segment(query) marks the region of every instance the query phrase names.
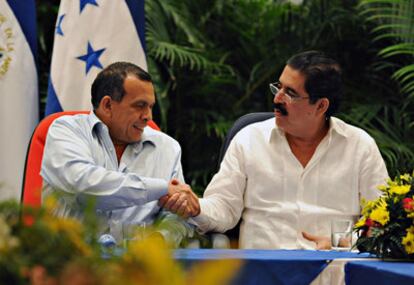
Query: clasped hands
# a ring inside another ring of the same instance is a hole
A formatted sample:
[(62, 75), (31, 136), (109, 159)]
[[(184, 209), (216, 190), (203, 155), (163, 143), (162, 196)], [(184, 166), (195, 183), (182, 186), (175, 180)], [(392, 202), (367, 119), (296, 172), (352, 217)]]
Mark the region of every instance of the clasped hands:
[(196, 216), (200, 214), (200, 205), (197, 197), (191, 189), (191, 188), (188, 184), (184, 184), (173, 178), (168, 185), (168, 193), (160, 198), (158, 203), (160, 207), (162, 207), (185, 218), (192, 217)]

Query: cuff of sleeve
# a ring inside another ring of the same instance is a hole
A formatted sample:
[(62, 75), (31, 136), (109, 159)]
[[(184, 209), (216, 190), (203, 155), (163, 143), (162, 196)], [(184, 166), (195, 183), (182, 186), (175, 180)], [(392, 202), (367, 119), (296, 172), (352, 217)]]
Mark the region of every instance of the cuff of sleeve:
[(146, 191), (147, 191), (147, 202), (157, 200), (168, 193), (168, 182), (162, 179), (152, 178), (142, 178), (142, 182), (144, 183)]
[(194, 225), (197, 226), (197, 231), (201, 233), (207, 232), (209, 229), (210, 224), (210, 220), (208, 216), (206, 215), (207, 209), (204, 199), (199, 199), (200, 207), (201, 210), (199, 215), (195, 217), (193, 217), (189, 219), (188, 220), (189, 223)]

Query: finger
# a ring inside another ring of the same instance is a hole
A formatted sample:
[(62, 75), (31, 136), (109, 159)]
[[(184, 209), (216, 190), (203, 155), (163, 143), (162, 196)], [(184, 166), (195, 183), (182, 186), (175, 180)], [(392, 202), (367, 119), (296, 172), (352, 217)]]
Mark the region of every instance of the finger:
[(191, 216), (194, 217), (198, 216), (201, 212), (201, 210), (200, 206), (198, 202), (198, 201), (197, 199), (197, 204), (194, 206), (192, 211)]
[(195, 195), (190, 186), (191, 185), (185, 184), (184, 185), (183, 189), (188, 193), (192, 195)]
[(326, 250), (331, 249), (331, 244), (330, 239), (326, 238), (325, 238), (323, 239), (322, 239), (318, 242), (316, 244), (316, 249), (319, 250)]
[(177, 198), (177, 193), (175, 193), (171, 195), (168, 195), (168, 199), (167, 200), (164, 204), (163, 206), (165, 209), (169, 209), (175, 202), (175, 201), (178, 197)]
[(169, 197), (168, 195), (165, 195), (161, 197), (158, 202), (158, 206), (160, 207), (164, 207), (165, 203), (168, 201)]
[(188, 204), (187, 208), (188, 206), (189, 215), (193, 217), (198, 215), (200, 212), (200, 207), (198, 197), (192, 192), (190, 192), (190, 195), (186, 195), (186, 199)]
[(200, 212), (200, 208), (198, 198), (191, 197), (188, 201), (188, 206), (190, 209), (190, 214), (192, 217), (197, 216)]
[(343, 237), (339, 239), (339, 247), (349, 247), (351, 246), (351, 242), (350, 238)]
[(182, 205), (185, 204), (187, 205), (186, 197), (184, 195), (180, 195), (180, 196), (174, 204), (174, 205), (171, 206), (171, 210), (174, 212), (177, 212), (179, 208), (181, 208)]
[(190, 210), (188, 206), (188, 202), (185, 200), (180, 206), (177, 210), (177, 214), (182, 217), (184, 218), (188, 218)]
[(180, 196), (180, 194), (178, 193), (174, 193), (174, 194), (170, 196), (167, 202), (165, 203), (164, 208), (168, 209), (169, 211), (171, 208), (176, 202)]
[(315, 236), (306, 232), (302, 232), (302, 235), (305, 239), (313, 242), (317, 242), (318, 240), (319, 239)]

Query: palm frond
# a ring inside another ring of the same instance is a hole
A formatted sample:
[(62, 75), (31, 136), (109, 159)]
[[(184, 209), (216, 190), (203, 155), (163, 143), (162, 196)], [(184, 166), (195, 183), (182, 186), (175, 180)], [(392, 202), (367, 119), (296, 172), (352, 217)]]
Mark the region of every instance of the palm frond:
[(177, 64), (182, 67), (185, 66), (189, 66), (190, 69), (195, 69), (199, 70), (208, 68), (209, 64), (208, 60), (201, 55), (197, 53), (195, 49), (183, 46), (178, 45), (170, 42), (165, 42), (157, 41), (156, 45), (150, 46), (149, 53), (152, 56), (161, 61), (165, 60), (169, 62), (170, 65), (174, 65)]
[(414, 43), (398, 43), (400, 44), (393, 45), (383, 49), (379, 52), (379, 55), (381, 55), (385, 57), (390, 57), (390, 56), (406, 54), (407, 55), (414, 55)]
[(402, 107), (398, 106), (364, 105), (361, 105), (351, 110), (349, 113), (341, 115), (345, 120), (366, 130), (376, 141), (387, 165), (390, 174), (394, 174), (398, 171), (411, 171), (414, 167), (414, 134), (413, 113), (409, 111), (408, 105)]
[(394, 73), (392, 78), (398, 81), (401, 86), (401, 92), (408, 95), (406, 99), (411, 100), (414, 96), (414, 68), (412, 64), (414, 57), (414, 0), (364, 0), (359, 4), (362, 10), (362, 14), (367, 16), (367, 20), (378, 24), (371, 32), (378, 34), (375, 38), (376, 41), (383, 40), (388, 40), (392, 42), (378, 53), (384, 58), (407, 57), (408, 64), (402, 62), (402, 67), (398, 68)]
[(202, 34), (194, 28), (194, 25), (189, 23), (189, 12), (185, 4), (179, 1), (166, 0), (160, 1), (148, 1), (146, 5), (147, 24), (146, 29), (147, 31), (146, 36), (148, 48), (148, 54), (158, 61), (165, 61), (172, 66), (177, 65), (180, 67), (187, 67), (191, 70), (203, 71), (204, 70), (212, 70), (222, 72), (232, 72), (230, 67), (222, 63), (214, 62), (204, 56), (203, 54), (205, 46)]

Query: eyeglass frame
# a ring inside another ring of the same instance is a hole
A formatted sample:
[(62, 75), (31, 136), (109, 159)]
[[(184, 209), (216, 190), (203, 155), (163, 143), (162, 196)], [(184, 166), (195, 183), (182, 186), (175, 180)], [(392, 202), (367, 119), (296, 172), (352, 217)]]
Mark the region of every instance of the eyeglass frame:
[[(289, 103), (295, 102), (300, 100), (303, 99), (307, 99), (311, 98), (309, 96), (305, 97), (303, 97), (299, 95), (295, 92), (289, 90), (285, 91), (283, 89), (281, 86), (280, 80), (276, 82), (270, 83), (269, 86), (271, 93), (275, 96), (277, 96), (280, 91), (282, 95), (288, 99)], [(291, 94), (288, 93), (293, 93)]]

